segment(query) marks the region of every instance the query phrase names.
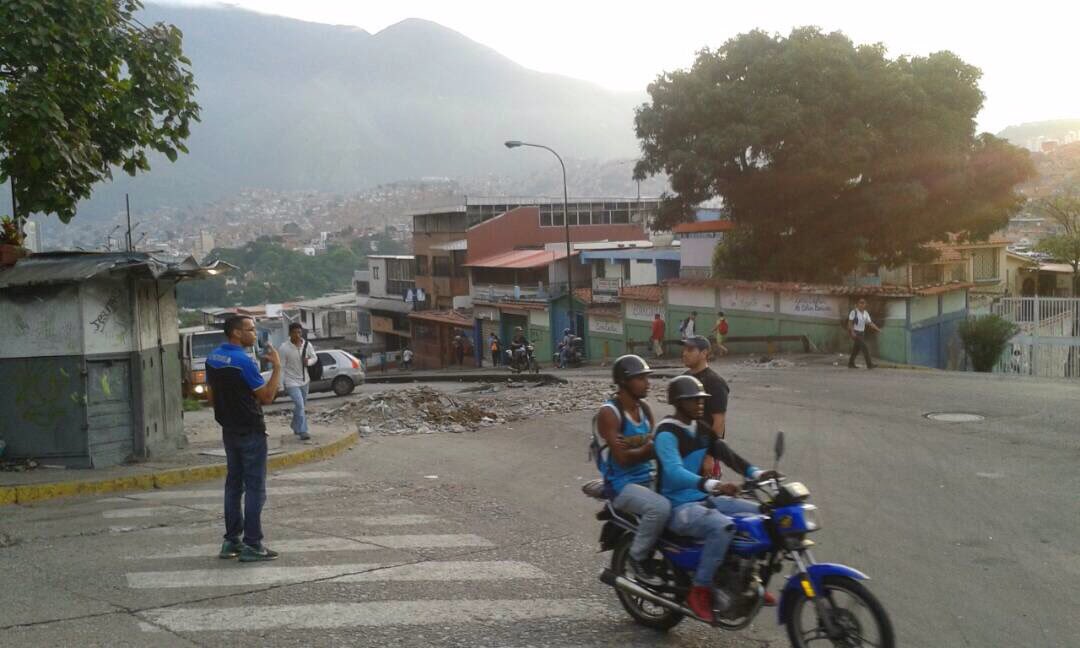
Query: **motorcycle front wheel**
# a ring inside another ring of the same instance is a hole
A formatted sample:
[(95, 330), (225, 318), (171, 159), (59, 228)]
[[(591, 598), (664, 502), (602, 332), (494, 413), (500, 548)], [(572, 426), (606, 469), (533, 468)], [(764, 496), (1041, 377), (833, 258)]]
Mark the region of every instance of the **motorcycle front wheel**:
[[(623, 607), (638, 624), (659, 631), (667, 631), (674, 627), (683, 620), (684, 615), (616, 588), (616, 594)], [(612, 556), (611, 571), (617, 575), (633, 579), (635, 575), (631, 570), (628, 559), (633, 536), (626, 534), (616, 547)]]
[(883, 606), (865, 586), (851, 578), (839, 576), (826, 576), (817, 595), (824, 600), (826, 613), (830, 614), (834, 624), (840, 632), (838, 637), (830, 637), (814, 603), (801, 590), (797, 590), (787, 627), (790, 642), (794, 648), (814, 648), (831, 646), (845, 648), (895, 648), (895, 640), (891, 623)]

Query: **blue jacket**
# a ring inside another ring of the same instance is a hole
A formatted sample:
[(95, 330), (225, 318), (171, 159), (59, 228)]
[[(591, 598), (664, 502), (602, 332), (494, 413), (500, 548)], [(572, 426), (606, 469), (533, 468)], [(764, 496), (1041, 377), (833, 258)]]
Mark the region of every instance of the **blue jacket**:
[(685, 424), (673, 418), (666, 418), (658, 425), (654, 440), (654, 445), (658, 466), (657, 490), (672, 502), (673, 507), (706, 499), (705, 483), (709, 478), (701, 475), (703, 460), (707, 454), (729, 466), (740, 474), (750, 477), (760, 471), (728, 447), (710, 427), (697, 421)]

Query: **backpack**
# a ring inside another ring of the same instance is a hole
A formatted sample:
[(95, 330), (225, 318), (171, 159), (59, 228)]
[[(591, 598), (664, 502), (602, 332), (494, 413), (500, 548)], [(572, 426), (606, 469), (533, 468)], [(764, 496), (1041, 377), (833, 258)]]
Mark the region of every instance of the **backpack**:
[[(593, 461), (604, 479), (605, 487), (607, 493), (607, 476), (610, 458), (610, 450), (606, 441), (599, 432), (598, 427), (599, 411), (593, 416), (591, 425), (592, 429), (588, 458)], [(605, 402), (604, 407), (609, 407), (615, 410), (618, 416), (621, 430), (625, 422), (625, 414), (617, 398), (611, 401)], [(655, 421), (651, 409), (643, 399), (640, 403), (641, 410), (648, 419), (652, 426)]]
[[(322, 360), (316, 353), (316, 363), (306, 367), (307, 373), (312, 381), (316, 381), (322, 379), (323, 371)], [(301, 351), (301, 363), (305, 364), (306, 352), (310, 342), (305, 341), (304, 345)]]
[(728, 323), (725, 319), (720, 322), (719, 329), (719, 333), (722, 335), (727, 335), (729, 330)]

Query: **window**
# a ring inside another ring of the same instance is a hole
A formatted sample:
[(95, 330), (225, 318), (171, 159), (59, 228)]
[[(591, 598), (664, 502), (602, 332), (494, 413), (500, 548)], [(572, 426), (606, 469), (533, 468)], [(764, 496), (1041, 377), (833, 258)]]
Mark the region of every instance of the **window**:
[(416, 276), (428, 276), (428, 257), (424, 255), (417, 255), (414, 260), (414, 266), (415, 264), (414, 272)]
[(336, 367), (337, 363), (336, 358), (331, 354), (327, 352), (317, 352), (317, 357), (324, 369), (329, 368)]
[(943, 267), (933, 264), (916, 264), (912, 266), (912, 284), (918, 286), (939, 284), (943, 282)]
[(450, 277), (450, 260), (448, 256), (432, 256), (432, 275), (436, 277)]
[(973, 252), (973, 272), (975, 281), (996, 281), (1000, 279), (997, 249), (978, 249)]
[(361, 311), (358, 313), (357, 324), (357, 331), (360, 336), (370, 336), (372, 332), (371, 329), (371, 316), (369, 311)]
[(371, 268), (372, 278), (376, 280), (380, 279), (379, 274), (379, 266), (375, 265), (374, 264)]

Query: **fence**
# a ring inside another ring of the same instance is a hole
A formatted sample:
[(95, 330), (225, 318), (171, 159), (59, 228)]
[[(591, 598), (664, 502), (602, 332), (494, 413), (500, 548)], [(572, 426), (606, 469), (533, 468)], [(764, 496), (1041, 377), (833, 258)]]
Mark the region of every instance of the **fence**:
[(1011, 321), (1020, 326), (1020, 331), (1011, 341), (995, 370), (999, 372), (1008, 374), (1057, 378), (1080, 378), (1080, 298), (1059, 298), (1025, 297), (1021, 298), (1002, 298), (992, 305), (991, 312)]

